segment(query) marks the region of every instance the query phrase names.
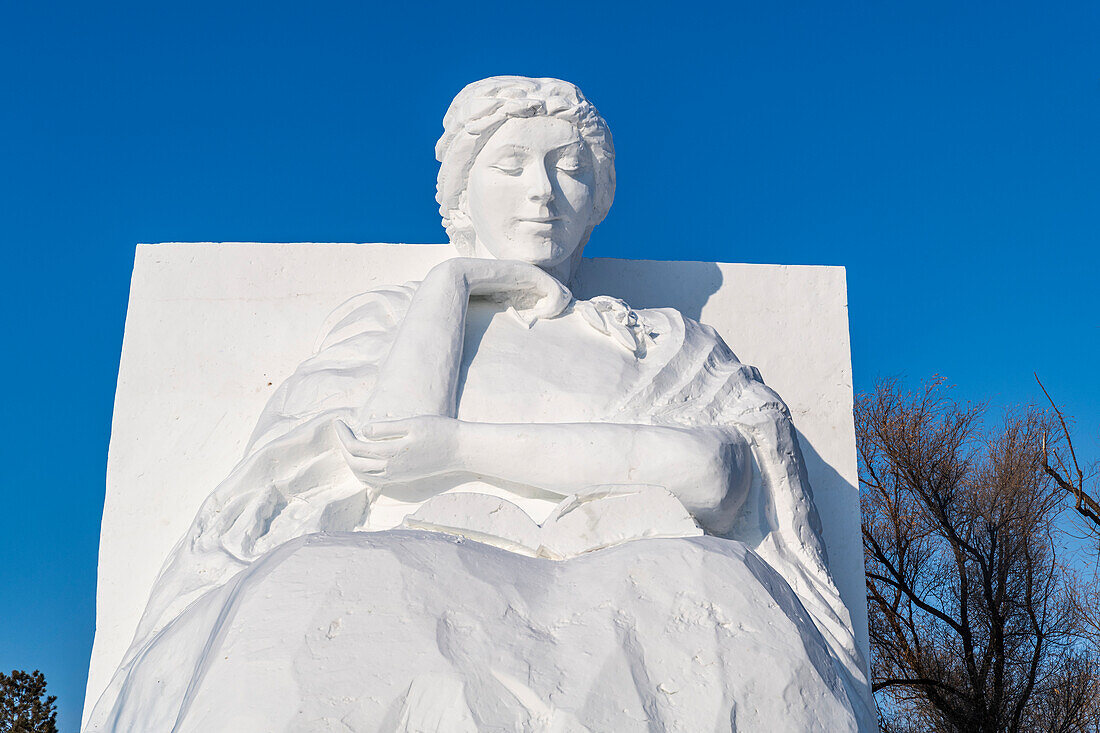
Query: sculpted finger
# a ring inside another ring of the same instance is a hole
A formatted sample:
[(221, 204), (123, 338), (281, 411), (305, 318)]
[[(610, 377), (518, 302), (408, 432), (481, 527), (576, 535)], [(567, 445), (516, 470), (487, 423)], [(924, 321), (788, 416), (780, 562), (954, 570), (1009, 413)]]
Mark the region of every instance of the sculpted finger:
[(342, 420), (338, 419), (333, 422), (334, 431), (342, 446), (346, 453), (353, 453), (361, 441), (359, 439), (349, 425)]
[(559, 316), (570, 304), (574, 300), (571, 291), (553, 277), (540, 270), (540, 277), (536, 288), (542, 294), (532, 307), (520, 309), (511, 306), (508, 311), (515, 319), (528, 328), (540, 318), (549, 319)]
[(401, 451), (400, 439), (390, 439), (380, 441), (365, 440), (358, 443), (351, 447), (345, 446), (347, 453), (356, 457), (372, 459), (390, 459)]
[(397, 439), (386, 438), (380, 441), (362, 439), (345, 423), (341, 420), (335, 420), (334, 428), (346, 458), (350, 463), (353, 459), (385, 460), (390, 458), (400, 450), (400, 445), (390, 441)]
[(380, 459), (363, 458), (356, 456), (348, 457), (348, 465), (356, 475), (363, 476), (367, 476), (380, 475), (384, 473), (387, 467), (388, 461)]
[(544, 318), (554, 318), (561, 314), (568, 306), (572, 301), (572, 294), (566, 287), (555, 281), (553, 283), (553, 290), (541, 298), (531, 310), (537, 317)]
[(365, 439), (369, 441), (381, 441), (394, 440), (408, 436), (409, 428), (407, 420), (394, 420), (392, 421), (379, 421), (370, 423), (362, 428), (362, 434)]

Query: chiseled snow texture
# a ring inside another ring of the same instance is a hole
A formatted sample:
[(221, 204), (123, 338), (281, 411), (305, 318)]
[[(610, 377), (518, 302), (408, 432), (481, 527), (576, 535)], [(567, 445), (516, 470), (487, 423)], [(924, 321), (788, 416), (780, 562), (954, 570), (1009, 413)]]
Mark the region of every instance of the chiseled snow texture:
[(142, 731), (450, 731), (846, 731), (873, 728), (873, 719), (788, 584), (741, 543), (709, 537), (638, 540), (560, 562), (520, 555), (483, 544), (432, 532), (396, 530), (373, 533), (314, 534), (286, 543), (201, 600), (161, 633), (161, 638), (131, 668), (126, 689), (109, 718), (92, 721), (91, 729)]
[[(455, 253), (450, 245), (349, 244), (215, 244), (142, 245), (137, 249), (113, 423), (98, 571), (96, 633), (87, 685), (86, 720), (123, 659), (165, 557), (188, 528), (205, 498), (239, 461), (258, 416), (277, 388), (313, 349), (319, 324), (342, 302), (372, 288), (422, 279), (432, 267)], [(866, 615), (852, 411), (851, 371), (843, 268), (585, 259), (572, 289), (579, 299), (612, 294), (636, 308), (671, 307), (716, 328), (744, 364), (753, 364), (790, 407), (822, 525), (831, 574), (850, 613), (857, 648), (866, 655)]]

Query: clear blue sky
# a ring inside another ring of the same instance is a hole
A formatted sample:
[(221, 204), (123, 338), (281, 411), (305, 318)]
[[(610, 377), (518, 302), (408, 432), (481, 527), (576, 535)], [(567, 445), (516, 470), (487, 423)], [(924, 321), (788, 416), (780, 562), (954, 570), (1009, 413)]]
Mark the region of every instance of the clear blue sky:
[(60, 700), (62, 730), (76, 731), (93, 633), (96, 557), (110, 419), (134, 242), (173, 240), (442, 242), (434, 195), (433, 147), (447, 101), (467, 82), (493, 74), (551, 75), (577, 82), (610, 120), (618, 153), (618, 200), (587, 252), (597, 256), (845, 265), (848, 269), (856, 387), (865, 390), (880, 375), (946, 375), (966, 397), (1003, 404), (1037, 399), (1033, 369), (1078, 418), (1086, 452), (1100, 454), (1100, 308), (1096, 299), (1100, 236), (1100, 3), (853, 2), (575, 3), (250, 3), (193, 1), (185, 3), (8, 2), (0, 12), (0, 217), (3, 247), (3, 504), (0, 520), (0, 669), (41, 667)]

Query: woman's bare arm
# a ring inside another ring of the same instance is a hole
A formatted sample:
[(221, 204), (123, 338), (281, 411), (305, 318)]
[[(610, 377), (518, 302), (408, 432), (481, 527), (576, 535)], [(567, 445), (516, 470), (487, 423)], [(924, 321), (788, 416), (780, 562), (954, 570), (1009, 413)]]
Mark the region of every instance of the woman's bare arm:
[(749, 444), (738, 434), (716, 429), (688, 429), (658, 426), (598, 423), (526, 424), (472, 423), (444, 418), (419, 417), (370, 425), (361, 437), (343, 429), (341, 435), (352, 469), (368, 482), (397, 487), (433, 477), (449, 476), (481, 480), (566, 495), (598, 484), (644, 484), (661, 486), (677, 496), (704, 528), (719, 533), (729, 529), (748, 491), (752, 473)]
[(363, 422), (421, 415), (453, 417), (456, 413), (456, 401), (468, 302), (471, 296), (491, 297), (523, 311), (522, 318), (555, 317), (566, 307), (572, 298), (569, 291), (552, 277), (535, 266), (523, 262), (474, 258), (453, 258), (434, 267), (420, 285), (402, 322), (390, 351), (383, 363), (374, 389), (363, 411)]
[(415, 415), (436, 415), (451, 416), (455, 415), (459, 367), (461, 359), (466, 314), (469, 297), (469, 284), (453, 268), (444, 263), (432, 269), (419, 287), (401, 324), (394, 342), (381, 367), (375, 387), (363, 411), (364, 420), (400, 418)]

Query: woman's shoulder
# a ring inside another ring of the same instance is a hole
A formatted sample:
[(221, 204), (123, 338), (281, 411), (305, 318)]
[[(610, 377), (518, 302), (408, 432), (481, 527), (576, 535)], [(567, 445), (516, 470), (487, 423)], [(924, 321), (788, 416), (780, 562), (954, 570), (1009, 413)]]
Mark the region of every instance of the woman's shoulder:
[(349, 298), (331, 312), (321, 326), (314, 350), (276, 390), (268, 401), (249, 442), (249, 450), (284, 434), (296, 426), (325, 412), (363, 403), (373, 386), (380, 363), (388, 352), (400, 323), (404, 319), (419, 283), (408, 283), (404, 285), (388, 285), (372, 289)]
[(402, 285), (384, 285), (353, 296), (336, 307), (325, 319), (321, 326), (314, 352), (319, 352), (364, 332), (384, 330), (395, 327), (403, 319), (420, 282), (410, 282)]

